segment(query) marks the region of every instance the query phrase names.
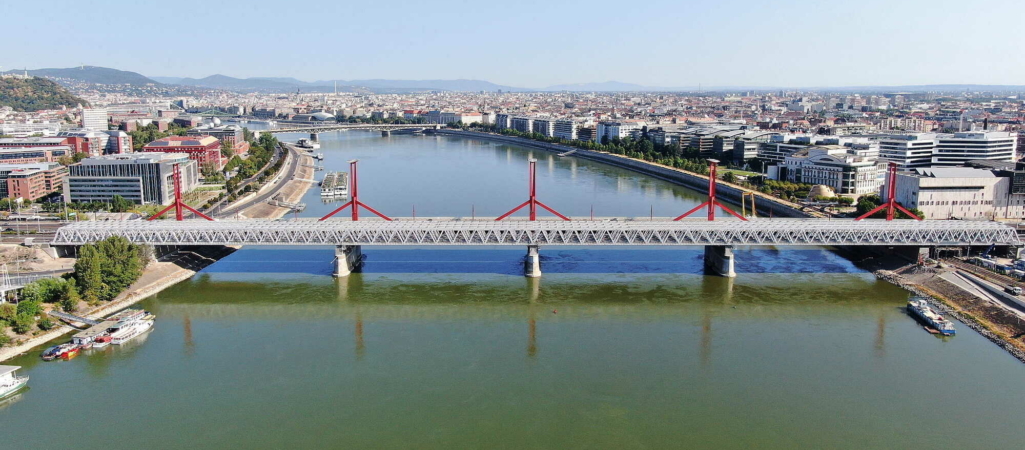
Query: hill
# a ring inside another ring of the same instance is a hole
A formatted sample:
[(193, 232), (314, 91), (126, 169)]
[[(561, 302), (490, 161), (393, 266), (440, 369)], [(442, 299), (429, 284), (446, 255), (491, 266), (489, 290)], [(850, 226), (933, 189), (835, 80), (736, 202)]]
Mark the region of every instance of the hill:
[[(87, 83), (102, 84), (123, 84), (136, 85), (161, 84), (140, 74), (133, 72), (94, 66), (81, 66), (72, 68), (50, 68), (29, 70), (27, 74), (38, 77), (69, 79)], [(21, 74), (25, 71), (13, 70), (7, 73)]]
[(73, 95), (53, 81), (43, 78), (31, 78), (27, 79), (10, 77), (0, 78), (0, 106), (9, 106), (18, 111), (33, 111), (45, 109), (56, 109), (62, 106), (73, 108), (79, 104), (88, 105), (86, 101)]
[(395, 92), (432, 90), (453, 91), (484, 91), (495, 92), (499, 90), (510, 92), (519, 92), (528, 91), (527, 89), (498, 85), (484, 80), (391, 80), (379, 79), (357, 80), (321, 80), (309, 82), (289, 77), (265, 77), (237, 78), (218, 74), (202, 78), (152, 77), (165, 83), (226, 90), (284, 92), (297, 90), (326, 92), (334, 89), (335, 85), (342, 91), (365, 90)]

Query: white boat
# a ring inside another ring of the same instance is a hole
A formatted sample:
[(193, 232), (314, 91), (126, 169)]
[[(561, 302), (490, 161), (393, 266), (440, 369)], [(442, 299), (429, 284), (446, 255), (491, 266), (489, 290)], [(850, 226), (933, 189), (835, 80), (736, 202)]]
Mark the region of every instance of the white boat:
[(24, 376), (17, 376), (16, 371), (22, 367), (18, 366), (12, 366), (0, 365), (0, 399), (5, 398), (17, 392), (27, 385), (30, 377)]
[(111, 344), (120, 345), (140, 335), (151, 328), (154, 323), (152, 320), (145, 320), (132, 318), (121, 321), (114, 326), (108, 329), (111, 339)]

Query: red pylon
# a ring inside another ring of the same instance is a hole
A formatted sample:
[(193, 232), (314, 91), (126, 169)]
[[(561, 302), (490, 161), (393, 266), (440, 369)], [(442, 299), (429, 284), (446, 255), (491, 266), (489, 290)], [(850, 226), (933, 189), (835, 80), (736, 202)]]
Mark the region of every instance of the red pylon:
[(888, 168), (887, 185), (887, 201), (881, 205), (855, 219), (856, 220), (861, 220), (874, 214), (884, 208), (888, 209), (886, 219), (888, 221), (894, 220), (895, 215), (895, 209), (898, 209), (916, 220), (924, 220), (914, 214), (896, 202), (896, 187), (897, 165), (895, 162), (889, 162)]
[(175, 220), (179, 221), (183, 221), (183, 208), (188, 210), (205, 219), (210, 221), (214, 220), (186, 204), (182, 199), (181, 190), (181, 177), (179, 164), (175, 163), (173, 167), (174, 199), (173, 203), (164, 209), (147, 219), (149, 221), (155, 220), (173, 208), (175, 209)]
[(511, 215), (526, 206), (529, 206), (529, 221), (535, 221), (537, 216), (537, 205), (541, 207), (564, 220), (569, 221), (570, 219), (536, 199), (536, 160), (531, 159), (529, 162), (529, 197), (527, 201), (509, 211), (496, 219), (497, 222)]
[(388, 221), (393, 220), (360, 201), (358, 198), (357, 160), (350, 160), (350, 190), (351, 200), (320, 219), (322, 221), (327, 219), (346, 208), (351, 206), (351, 218), (354, 222), (359, 220), (359, 207), (363, 207), (372, 213)]
[(715, 208), (718, 206), (727, 212), (743, 221), (747, 221), (747, 219), (724, 205), (717, 200), (716, 193), (716, 185), (717, 165), (719, 161), (714, 159), (708, 159), (709, 165), (709, 175), (708, 200), (685, 213), (675, 218), (674, 221), (678, 221), (690, 215), (704, 207), (707, 207), (707, 216), (709, 221), (715, 221)]

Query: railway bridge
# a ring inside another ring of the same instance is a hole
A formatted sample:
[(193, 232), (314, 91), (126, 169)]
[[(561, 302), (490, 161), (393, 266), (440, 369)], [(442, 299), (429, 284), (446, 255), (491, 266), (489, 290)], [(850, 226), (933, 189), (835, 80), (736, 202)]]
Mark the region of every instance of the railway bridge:
[[(58, 229), (52, 242), (55, 246), (81, 246), (115, 236), (125, 237), (133, 243), (154, 246), (233, 246), (266, 245), (331, 246), (336, 248), (335, 276), (347, 276), (363, 264), (362, 245), (396, 246), (525, 246), (524, 274), (529, 277), (541, 276), (539, 246), (704, 246), (706, 269), (723, 276), (735, 276), (733, 250), (734, 246), (780, 246), (899, 247), (919, 251), (923, 248), (970, 246), (1021, 246), (1021, 241), (1016, 229), (1001, 223), (988, 221), (918, 220), (893, 220), (898, 209), (918, 218), (895, 202), (896, 164), (890, 164), (887, 202), (859, 218), (839, 220), (813, 218), (795, 219), (749, 218), (735, 212), (716, 199), (716, 161), (710, 160), (708, 200), (675, 218), (567, 217), (539, 200), (536, 191), (536, 161), (529, 161), (528, 200), (497, 218), (415, 217), (388, 217), (359, 199), (357, 160), (349, 162), (350, 200), (322, 218), (287, 221), (275, 220), (214, 220), (191, 208), (181, 200), (179, 177), (175, 171), (175, 200), (171, 205), (146, 221), (92, 221), (72, 223)], [(154, 221), (173, 208), (177, 221)], [(703, 208), (707, 213), (707, 219), (686, 219)], [(714, 220), (718, 208), (730, 214), (725, 220)], [(350, 209), (350, 219), (332, 217), (346, 208)], [(885, 209), (886, 219), (863, 219)], [(538, 218), (538, 208), (550, 212), (554, 218)], [(184, 210), (191, 210), (198, 218), (184, 220)], [(377, 216), (360, 219), (361, 208)], [(510, 217), (525, 207), (527, 217)]]

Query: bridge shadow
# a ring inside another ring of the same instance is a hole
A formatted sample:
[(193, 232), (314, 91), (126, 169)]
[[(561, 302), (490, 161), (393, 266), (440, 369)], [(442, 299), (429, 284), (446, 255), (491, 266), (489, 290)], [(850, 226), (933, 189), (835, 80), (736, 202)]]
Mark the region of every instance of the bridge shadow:
[[(634, 248), (601, 249), (557, 248), (541, 249), (542, 271), (546, 274), (704, 274), (703, 250), (694, 246), (668, 249)], [(368, 246), (363, 248), (367, 259), (363, 270), (364, 274), (492, 274), (522, 276), (524, 249), (496, 248), (467, 249), (451, 248), (419, 248), (385, 249)], [(203, 273), (291, 273), (330, 276), (333, 270), (334, 253), (332, 248), (263, 247), (242, 249), (203, 269)], [(735, 251), (737, 273), (859, 273), (865, 272), (850, 261), (827, 249), (740, 248)]]

